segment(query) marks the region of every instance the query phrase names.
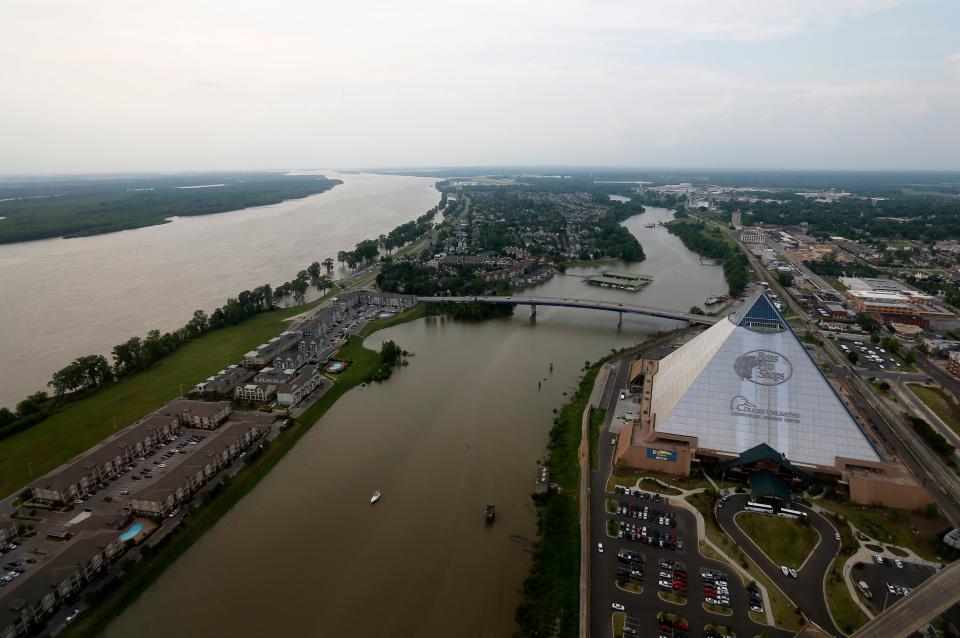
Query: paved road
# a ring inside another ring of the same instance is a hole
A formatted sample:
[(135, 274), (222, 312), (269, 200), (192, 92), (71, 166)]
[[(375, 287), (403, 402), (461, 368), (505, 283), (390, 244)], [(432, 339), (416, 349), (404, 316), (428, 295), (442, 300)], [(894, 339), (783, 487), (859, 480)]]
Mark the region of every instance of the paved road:
[(419, 297), (418, 301), (429, 302), (444, 302), (467, 303), (480, 301), (493, 304), (508, 305), (524, 305), (578, 308), (632, 314), (639, 314), (691, 323), (716, 324), (722, 317), (697, 315), (671, 310), (628, 304), (624, 304), (594, 300), (528, 296), (451, 296), (449, 297)]
[(946, 610), (956, 602), (957, 594), (960, 590), (960, 562), (955, 562), (931, 577), (918, 587), (908, 596), (898, 601), (881, 614), (870, 621), (850, 637), (852, 638), (906, 638), (923, 625)]
[(841, 635), (831, 619), (823, 593), (823, 579), (833, 560), (839, 553), (841, 543), (835, 537), (837, 531), (826, 518), (801, 505), (794, 505), (796, 509), (806, 512), (811, 525), (820, 534), (820, 541), (798, 573), (798, 578), (784, 576), (779, 566), (768, 558), (735, 523), (735, 515), (743, 511), (749, 497), (745, 495), (734, 495), (726, 499), (723, 508), (718, 509), (718, 517), (721, 527), (736, 543), (764, 572), (782, 590), (789, 596), (805, 615), (822, 628), (836, 635)]
[(960, 380), (947, 373), (941, 368), (922, 356), (918, 356), (915, 366), (928, 377), (939, 383), (956, 396), (960, 396)]

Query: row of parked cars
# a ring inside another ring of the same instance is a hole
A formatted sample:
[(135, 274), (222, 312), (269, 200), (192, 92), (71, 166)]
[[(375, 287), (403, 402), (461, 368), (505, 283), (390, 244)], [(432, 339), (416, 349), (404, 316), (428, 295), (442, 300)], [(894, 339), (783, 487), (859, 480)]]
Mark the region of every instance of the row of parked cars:
[(706, 603), (731, 608), (728, 575), (717, 570), (713, 570), (705, 568), (701, 570), (701, 578), (703, 587), (703, 591)]
[(645, 575), (645, 556), (641, 553), (628, 550), (619, 550), (617, 557), (618, 561), (617, 570), (617, 582), (621, 585), (625, 585), (633, 582), (642, 583)]
[(641, 520), (648, 521), (671, 527), (677, 527), (676, 516), (674, 512), (657, 510), (658, 509), (637, 505), (623, 501), (618, 501), (617, 508), (617, 513), (626, 517)]
[(661, 559), (659, 562), (660, 572), (659, 570), (658, 586), (662, 589), (675, 591), (686, 596), (687, 588), (687, 569), (684, 563)]
[(899, 569), (903, 569), (904, 565), (902, 561), (898, 559), (893, 559), (885, 558), (879, 554), (873, 554), (873, 560), (879, 565), (895, 566)]
[(669, 549), (675, 551), (682, 551), (684, 547), (684, 542), (682, 537), (674, 533), (655, 530), (635, 523), (620, 521), (617, 524), (619, 528), (617, 532), (617, 537), (623, 539), (647, 544), (654, 547)]
[(615, 485), (614, 490), (615, 494), (630, 496), (647, 500), (651, 500), (655, 502), (662, 502), (666, 500), (663, 496), (655, 493), (651, 493), (636, 489), (620, 485)]

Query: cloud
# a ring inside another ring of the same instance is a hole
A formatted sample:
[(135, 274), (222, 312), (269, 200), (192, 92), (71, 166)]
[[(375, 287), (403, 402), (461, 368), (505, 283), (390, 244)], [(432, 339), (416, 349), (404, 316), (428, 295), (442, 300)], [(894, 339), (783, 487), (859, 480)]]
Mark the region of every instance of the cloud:
[(946, 59), (950, 62), (955, 63), (960, 63), (960, 52), (959, 52), (949, 55), (948, 55)]

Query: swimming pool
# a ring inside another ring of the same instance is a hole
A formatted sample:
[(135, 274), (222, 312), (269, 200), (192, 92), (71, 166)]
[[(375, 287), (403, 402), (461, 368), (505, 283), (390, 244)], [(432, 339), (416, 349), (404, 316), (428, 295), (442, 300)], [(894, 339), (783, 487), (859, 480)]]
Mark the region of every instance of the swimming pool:
[(328, 366), (328, 370), (331, 372), (337, 372), (341, 371), (344, 367), (343, 363), (336, 362), (334, 363), (333, 363)]
[(139, 522), (136, 522), (120, 535), (119, 540), (124, 541), (130, 540), (139, 534), (143, 529), (143, 524)]
[(394, 313), (385, 311), (380, 313), (379, 313), (378, 317), (381, 318), (388, 318), (394, 316)]

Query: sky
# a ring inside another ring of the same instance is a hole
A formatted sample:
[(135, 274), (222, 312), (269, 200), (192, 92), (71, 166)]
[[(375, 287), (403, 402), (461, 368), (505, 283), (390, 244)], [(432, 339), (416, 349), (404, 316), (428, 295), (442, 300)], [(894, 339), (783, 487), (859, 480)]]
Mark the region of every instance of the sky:
[(960, 2), (953, 0), (413, 0), (381, 2), (150, 0), (0, 0), (0, 173), (23, 173), (485, 165), (577, 165), (655, 168), (882, 169), (960, 169)]

